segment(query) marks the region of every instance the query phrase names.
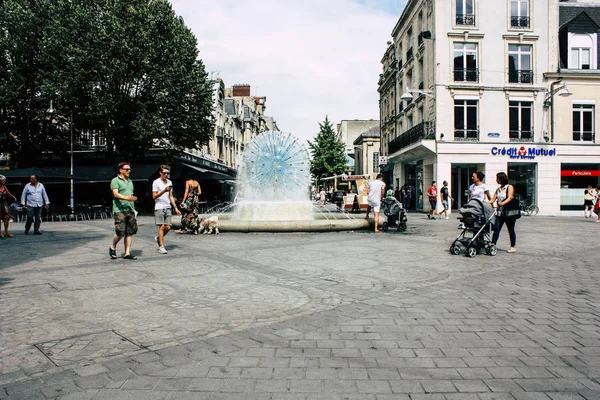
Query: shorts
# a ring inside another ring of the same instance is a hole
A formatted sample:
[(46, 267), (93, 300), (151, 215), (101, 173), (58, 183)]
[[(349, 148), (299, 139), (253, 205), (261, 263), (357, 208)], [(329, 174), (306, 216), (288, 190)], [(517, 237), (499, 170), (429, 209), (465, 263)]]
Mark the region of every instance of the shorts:
[(444, 210), (448, 210), (449, 208), (449, 201), (447, 200), (443, 200), (442, 205), (443, 203)]
[(166, 208), (164, 209), (159, 209), (154, 211), (155, 220), (155, 224), (158, 226), (163, 225), (171, 226), (172, 224), (172, 212), (170, 208)]
[(137, 223), (134, 212), (130, 212), (122, 213), (119, 212), (114, 214), (115, 228), (115, 232), (117, 236), (121, 237), (126, 236), (126, 237), (131, 236), (137, 233), (138, 228)]
[(436, 210), (437, 206), (437, 200), (429, 200), (430, 202), (431, 208), (434, 210)]
[(380, 205), (381, 205), (380, 201), (379, 201), (368, 199), (368, 205), (372, 208), (373, 212), (378, 213), (379, 213), (380, 209)]
[(584, 200), (584, 206), (592, 206), (594, 205), (593, 200)]

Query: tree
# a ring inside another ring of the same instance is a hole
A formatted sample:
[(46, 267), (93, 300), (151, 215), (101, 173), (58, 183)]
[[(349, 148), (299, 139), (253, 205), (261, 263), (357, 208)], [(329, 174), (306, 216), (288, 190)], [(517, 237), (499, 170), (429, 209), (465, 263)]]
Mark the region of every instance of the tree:
[(309, 146), (312, 152), (312, 157), (310, 171), (317, 180), (327, 176), (331, 176), (341, 174), (345, 172), (346, 162), (346, 158), (344, 150), (344, 143), (339, 140), (336, 135), (331, 124), (326, 116), (325, 120), (319, 124), (320, 130), (315, 138), (314, 143), (309, 141)]
[[(69, 128), (71, 121), (76, 132), (98, 132), (106, 139), (108, 160), (144, 154), (149, 148), (157, 145), (175, 148), (199, 148), (207, 142), (213, 130), (212, 103), (212, 87), (202, 62), (198, 59), (197, 40), (181, 19), (176, 16), (168, 0), (4, 0), (0, 13), (0, 54), (7, 54), (5, 58), (0, 57), (0, 88), (5, 82), (8, 86), (0, 90), (0, 133), (8, 133), (11, 139), (10, 152), (21, 166), (35, 163), (42, 151), (66, 152), (69, 144)], [(51, 99), (57, 111), (50, 125), (44, 114)]]

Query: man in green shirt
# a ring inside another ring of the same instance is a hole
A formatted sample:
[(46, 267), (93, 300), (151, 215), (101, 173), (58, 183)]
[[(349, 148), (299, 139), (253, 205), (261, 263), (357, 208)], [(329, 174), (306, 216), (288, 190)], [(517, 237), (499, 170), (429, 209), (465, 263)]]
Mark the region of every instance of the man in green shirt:
[(125, 251), (124, 259), (134, 260), (138, 258), (130, 254), (132, 239), (132, 235), (137, 234), (137, 223), (135, 215), (134, 203), (138, 198), (133, 195), (134, 191), (134, 187), (132, 182), (129, 178), (131, 169), (129, 162), (120, 162), (117, 167), (119, 175), (112, 179), (110, 186), (113, 197), (113, 211), (115, 223), (115, 235), (113, 239), (112, 244), (109, 248), (109, 254), (112, 259), (117, 259), (116, 248), (119, 241), (124, 237)]

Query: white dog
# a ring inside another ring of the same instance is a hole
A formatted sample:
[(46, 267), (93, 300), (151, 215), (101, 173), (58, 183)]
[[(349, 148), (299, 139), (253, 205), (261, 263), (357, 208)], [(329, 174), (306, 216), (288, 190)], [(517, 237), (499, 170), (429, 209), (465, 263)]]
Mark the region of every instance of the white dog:
[(205, 219), (201, 219), (200, 223), (199, 224), (199, 233), (210, 234), (214, 232), (215, 234), (219, 234), (218, 223), (218, 216), (212, 216), (210, 217)]

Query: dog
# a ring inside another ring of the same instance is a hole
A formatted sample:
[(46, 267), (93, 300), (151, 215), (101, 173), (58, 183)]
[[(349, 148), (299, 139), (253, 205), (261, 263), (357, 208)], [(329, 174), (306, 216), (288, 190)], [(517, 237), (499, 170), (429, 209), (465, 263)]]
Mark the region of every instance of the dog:
[(199, 233), (210, 234), (212, 233), (219, 234), (218, 223), (218, 216), (212, 216), (208, 218), (202, 219), (201, 220), (199, 224)]

